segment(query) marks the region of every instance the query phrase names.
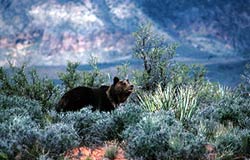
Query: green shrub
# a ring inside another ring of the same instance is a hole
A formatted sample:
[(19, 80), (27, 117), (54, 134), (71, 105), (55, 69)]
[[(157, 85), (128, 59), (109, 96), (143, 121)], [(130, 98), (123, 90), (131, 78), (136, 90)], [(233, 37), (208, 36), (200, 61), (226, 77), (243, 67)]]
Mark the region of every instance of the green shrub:
[(217, 112), (216, 112), (218, 116), (218, 120), (222, 123), (227, 124), (225, 123), (231, 122), (236, 126), (238, 126), (242, 128), (248, 128), (249, 130), (249, 123), (250, 111), (249, 109), (250, 99), (246, 99), (242, 97), (238, 96), (237, 97), (237, 94), (230, 97), (225, 98), (222, 100), (217, 104), (216, 105)]
[(42, 105), (44, 110), (45, 109), (52, 108), (52, 107), (55, 103), (55, 102), (58, 98), (59, 89), (54, 85), (53, 81), (47, 78), (40, 78), (36, 70), (32, 69), (31, 71), (27, 71), (26, 66), (27, 65), (24, 65), (19, 68), (18, 68), (11, 66), (10, 69), (10, 73), (8, 73), (7, 69), (0, 67), (0, 93), (2, 94), (11, 95), (22, 96), (31, 99), (39, 101)]
[[(114, 111), (111, 115), (112, 117), (112, 123), (113, 125), (107, 133), (108, 136), (109, 134), (109, 140), (113, 140), (115, 139), (119, 141), (122, 141), (123, 139), (123, 131), (130, 126), (134, 125), (139, 122), (142, 117), (144, 113), (143, 109), (139, 106), (131, 103), (122, 106), (115, 110)], [(106, 125), (101, 125), (104, 126)], [(107, 126), (106, 128), (108, 128)]]
[(60, 73), (58, 74), (59, 78), (63, 83), (61, 84), (63, 84), (65, 89), (68, 90), (69, 90), (77, 86), (78, 85), (80, 80), (81, 80), (81, 76), (80, 75), (77, 71), (78, 70), (76, 70), (80, 63), (76, 63), (68, 62), (67, 65), (66, 72), (64, 73)]
[(124, 131), (124, 135), (126, 143), (126, 152), (128, 156), (133, 159), (194, 159), (198, 157), (201, 158), (204, 152), (202, 145), (202, 140), (200, 137), (189, 132), (184, 129), (181, 123), (176, 120), (173, 113), (161, 110), (153, 113), (149, 113), (143, 116), (143, 118), (135, 125), (130, 127)]
[(106, 149), (106, 151), (104, 155), (104, 157), (108, 158), (110, 160), (114, 160), (118, 152), (118, 147), (114, 145)]
[(151, 29), (151, 25), (147, 25), (143, 26), (140, 26), (140, 27), (137, 32), (134, 33), (135, 41), (135, 45), (133, 49), (133, 53), (136, 58), (140, 59), (143, 63), (143, 67), (144, 67), (142, 72), (138, 71), (136, 72), (135, 76), (138, 76), (135, 78), (140, 80), (138, 82), (137, 80), (137, 85), (141, 86), (145, 89), (153, 89), (160, 81), (164, 87), (165, 86), (166, 86), (168, 78), (168, 71), (171, 65), (171, 61), (170, 61), (173, 57), (174, 56), (177, 45), (173, 44), (172, 45), (168, 45), (166, 41), (162, 37), (158, 35), (153, 33)]
[(83, 85), (84, 86), (95, 87), (99, 86), (104, 83), (108, 81), (108, 75), (104, 73), (101, 72), (97, 65), (97, 58), (92, 56), (91, 57), (89, 63), (92, 69), (91, 71), (77, 71), (78, 66), (79, 68), (80, 63), (76, 63), (68, 62), (66, 70), (66, 73), (59, 73), (59, 79), (63, 82), (62, 85), (64, 86), (65, 90), (69, 90), (75, 87)]
[(175, 89), (172, 85), (168, 85), (164, 91), (161, 85), (158, 85), (155, 91), (147, 92), (142, 92), (138, 94), (139, 102), (140, 106), (148, 111), (154, 111), (162, 109), (167, 110), (175, 108), (175, 99), (176, 87)]
[(82, 111), (77, 112), (73, 112), (61, 113), (59, 116), (58, 122), (62, 122), (69, 125), (73, 125), (75, 129), (80, 137), (82, 142), (82, 144), (87, 145), (87, 146), (93, 144), (100, 144), (102, 143), (104, 138), (105, 138), (105, 134), (100, 137), (95, 135), (100, 133), (94, 133), (93, 130), (96, 130), (92, 127), (98, 122), (96, 121), (108, 119), (108, 113), (92, 112), (93, 111), (89, 108), (84, 108), (80, 110)]
[(198, 87), (197, 86), (198, 96), (198, 100), (197, 100), (200, 107), (203, 108), (207, 107), (211, 105), (219, 103), (219, 102), (228, 97), (230, 97), (232, 96), (234, 91), (230, 88), (225, 86), (221, 86), (221, 85), (217, 83), (213, 83), (206, 81), (204, 81), (203, 84)]
[(249, 115), (250, 117), (249, 111), (250, 111), (248, 107), (250, 103), (245, 99), (241, 97), (237, 97), (236, 98), (234, 94), (232, 97), (228, 97), (224, 98), (219, 102), (211, 106), (204, 108), (200, 108), (197, 115), (193, 116), (191, 121), (188, 125), (188, 129), (194, 133), (201, 135), (209, 142), (216, 145), (218, 153), (218, 159), (232, 159), (239, 156), (244, 156), (248, 157), (250, 152), (249, 143), (250, 143), (249, 138)]
[(0, 147), (3, 152), (7, 154), (10, 159), (14, 159), (14, 157), (18, 155), (22, 155), (22, 157), (29, 157), (28, 153), (27, 153), (29, 149), (34, 147), (36, 141), (39, 136), (39, 129), (37, 124), (34, 121), (33, 122), (29, 116), (13, 116), (11, 119), (0, 124), (0, 134), (1, 138)]
[(45, 128), (41, 130), (40, 142), (45, 150), (49, 153), (51, 157), (58, 157), (58, 155), (59, 155), (70, 149), (79, 145), (80, 143), (80, 138), (77, 132), (73, 126), (74, 125), (71, 125), (63, 123), (54, 123), (56, 124), (51, 124), (46, 126)]
[(229, 130), (225, 133), (219, 134), (216, 138), (215, 144), (216, 144), (218, 152), (218, 158), (223, 159), (231, 159), (237, 155), (240, 151), (241, 147), (241, 138), (239, 134), (239, 130), (235, 129), (230, 129), (232, 130)]
[(202, 86), (205, 81), (206, 69), (201, 65), (188, 65), (180, 63), (174, 63), (171, 68), (167, 69), (169, 70), (169, 77), (168, 82), (174, 84), (175, 87), (185, 86), (187, 85), (191, 85), (195, 88)]
[(4, 123), (6, 120), (10, 119), (15, 116), (30, 116), (32, 119), (32, 121), (40, 122), (43, 116), (42, 115), (42, 110), (40, 105), (37, 101), (31, 100), (26, 99), (23, 97), (12, 96), (0, 95), (0, 123)]
[(178, 93), (176, 97), (176, 103), (177, 101), (176, 109), (177, 117), (182, 121), (186, 119), (190, 119), (197, 109), (197, 94), (195, 90), (190, 86), (183, 88), (182, 87), (178, 88)]
[(167, 110), (172, 110), (174, 111), (176, 116), (180, 121), (184, 121), (186, 119), (190, 119), (197, 109), (198, 105), (197, 104), (197, 99), (198, 97), (196, 92), (192, 86), (184, 86), (176, 88), (171, 85), (166, 86), (165, 90), (162, 89), (161, 85), (158, 85), (157, 89), (155, 91), (151, 92), (145, 92), (141, 94), (138, 95), (140, 101), (140, 105), (145, 109), (149, 111), (154, 111), (162, 109)]
[(84, 108), (79, 112), (69, 112), (65, 114), (61, 114), (59, 118), (55, 117), (58, 120), (55, 120), (59, 122), (61, 121), (65, 123), (72, 124), (77, 131), (82, 140), (82, 143), (86, 145), (97, 144), (101, 144), (106, 141), (115, 140), (123, 140), (122, 133), (127, 127), (138, 122), (140, 119), (143, 112), (140, 107), (132, 104), (128, 104), (128, 105), (120, 107), (111, 113), (101, 112), (92, 112), (90, 108)]
[(80, 143), (79, 137), (76, 131), (71, 125), (67, 125), (62, 123), (58, 123), (52, 124), (45, 120), (45, 114), (41, 111), (42, 107), (35, 101), (26, 99), (23, 97), (15, 97), (17, 96), (9, 97), (4, 95), (0, 95), (0, 109), (1, 113), (0, 118), (0, 150), (1, 156), (8, 157), (5, 159), (15, 159), (15, 157), (19, 157), (21, 159), (36, 159), (41, 156), (44, 155), (44, 156), (57, 158), (61, 154), (71, 147), (76, 146)]

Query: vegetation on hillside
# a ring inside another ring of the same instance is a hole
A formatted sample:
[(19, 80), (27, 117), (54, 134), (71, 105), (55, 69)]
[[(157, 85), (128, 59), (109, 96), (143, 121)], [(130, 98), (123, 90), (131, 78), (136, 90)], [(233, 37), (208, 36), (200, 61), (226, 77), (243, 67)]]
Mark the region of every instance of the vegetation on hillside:
[(122, 144), (128, 159), (207, 159), (213, 154), (219, 159), (250, 158), (250, 69), (248, 65), (242, 77), (242, 82), (237, 88), (230, 88), (209, 82), (205, 78), (206, 70), (201, 66), (180, 64), (173, 61), (176, 48), (176, 44), (167, 44), (163, 38), (153, 33), (149, 25), (143, 26), (134, 34), (136, 40), (133, 52), (135, 57), (142, 61), (142, 69), (129, 73), (128, 64), (117, 67), (117, 75), (123, 77), (129, 75), (133, 83), (138, 86), (128, 102), (110, 113), (96, 111), (92, 112), (90, 108), (84, 108), (77, 112), (57, 113), (55, 107), (61, 95), (67, 90), (80, 85), (99, 86), (110, 81), (109, 75), (100, 71), (97, 65), (97, 60), (92, 57), (90, 64), (92, 71), (79, 71), (77, 68), (79, 64), (69, 62), (65, 73), (58, 73), (62, 85), (55, 85), (51, 79), (39, 77), (35, 70), (27, 72), (24, 65), (18, 68), (11, 66), (10, 70), (0, 67), (0, 159), (62, 159), (67, 151), (77, 146), (92, 146), (103, 144), (107, 141), (115, 141)]

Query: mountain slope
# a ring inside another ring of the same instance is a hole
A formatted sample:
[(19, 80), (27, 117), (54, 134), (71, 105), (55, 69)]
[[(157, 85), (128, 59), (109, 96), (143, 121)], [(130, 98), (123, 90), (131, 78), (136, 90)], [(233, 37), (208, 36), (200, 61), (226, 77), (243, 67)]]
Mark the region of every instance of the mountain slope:
[(0, 51), (2, 56), (0, 58), (0, 66), (7, 63), (6, 57), (9, 57), (16, 65), (28, 60), (32, 65), (55, 65), (66, 64), (67, 60), (75, 61), (79, 61), (83, 63), (87, 63), (90, 54), (101, 57), (99, 61), (108, 61), (112, 58), (112, 60), (123, 59), (129, 56), (132, 43), (132, 32), (135, 31), (138, 25), (146, 21), (145, 17), (141, 11), (137, 9), (133, 2), (113, 1), (104, 0), (98, 1), (93, 0), (77, 1), (26, 1), (15, 1), (1, 0), (1, 12), (5, 14), (0, 16), (0, 21), (1, 27), (0, 34)]
[[(152, 0), (140, 0), (136, 1), (128, 0), (124, 1), (120, 0), (31, 0), (0, 0), (0, 9), (1, 13), (0, 18), (0, 65), (7, 64), (6, 56), (15, 64), (20, 64), (28, 60), (32, 65), (65, 65), (68, 60), (73, 61), (79, 61), (87, 64), (89, 55), (92, 54), (99, 57), (99, 61), (105, 62), (130, 58), (133, 41), (132, 33), (137, 30), (137, 25), (148, 22), (152, 22), (160, 34), (168, 35), (169, 40), (176, 41), (185, 46), (184, 52), (180, 52), (180, 56), (184, 55), (196, 57), (203, 53), (205, 57), (214, 56), (230, 56), (249, 55), (250, 31), (250, 1), (246, 0), (232, 1), (222, 1), (210, 0), (198, 1), (194, 0), (188, 1), (181, 0), (177, 1), (163, 0), (156, 1)], [(190, 50), (195, 50), (196, 54), (192, 54)]]
[(167, 31), (172, 31), (180, 37), (184, 43), (188, 43), (205, 51), (209, 51), (217, 55), (224, 55), (241, 53), (250, 55), (250, 35), (250, 0), (227, 1), (205, 0), (202, 1), (192, 0), (187, 1), (183, 0), (174, 1), (168, 0), (158, 0), (157, 2), (153, 0), (140, 0), (136, 3), (142, 10), (147, 15), (163, 28)]

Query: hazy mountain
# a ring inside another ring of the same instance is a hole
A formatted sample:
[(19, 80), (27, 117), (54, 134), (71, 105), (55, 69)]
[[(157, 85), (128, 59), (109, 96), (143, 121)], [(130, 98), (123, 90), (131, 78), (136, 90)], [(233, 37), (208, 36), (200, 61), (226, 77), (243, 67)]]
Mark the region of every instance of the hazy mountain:
[[(176, 60), (187, 63), (201, 63), (207, 66), (214, 73), (209, 72), (212, 78), (214, 75), (216, 80), (224, 77), (219, 74), (220, 66), (231, 66), (231, 69), (227, 67), (223, 67), (222, 71), (228, 69), (227, 71), (233, 70), (232, 66), (238, 66), (234, 73), (238, 75), (242, 71), (243, 65), (250, 54), (250, 0), (244, 0), (233, 1), (225, 0), (221, 1), (211, 0), (205, 0), (201, 1), (193, 0), (179, 0), (177, 1), (167, 0), (60, 0), (0, 0), (0, 66), (8, 64), (8, 60), (17, 65), (27, 61), (32, 65), (66, 65), (67, 61), (78, 61), (85, 65), (88, 61), (90, 54), (98, 56), (100, 62), (117, 62), (131, 59), (131, 48), (134, 42), (132, 34), (140, 24), (148, 22), (152, 23), (156, 32), (163, 35), (171, 42), (177, 42), (181, 45), (178, 50)], [(217, 72), (219, 77), (215, 76)]]
[(100, 61), (106, 61), (119, 59), (123, 59), (130, 55), (130, 50), (132, 43), (132, 32), (135, 31), (139, 24), (145, 22), (147, 18), (136, 6), (133, 2), (127, 1), (99, 0), (71, 1), (30, 0), (0, 0), (1, 8), (0, 23), (1, 27), (0, 32), (0, 47), (2, 56), (0, 65), (6, 64), (6, 55), (17, 64), (29, 59), (31, 64), (42, 65), (55, 65), (66, 64), (67, 60), (86, 62), (90, 54), (98, 55)]
[(250, 50), (250, 2), (249, 0), (239, 0), (235, 1), (225, 0), (205, 0), (201, 1), (195, 0), (180, 0), (176, 1), (166, 0), (145, 0), (139, 0), (138, 3), (144, 13), (167, 31), (171, 31), (186, 42), (186, 41), (202, 50), (209, 50), (219, 55), (240, 53), (249, 54)]

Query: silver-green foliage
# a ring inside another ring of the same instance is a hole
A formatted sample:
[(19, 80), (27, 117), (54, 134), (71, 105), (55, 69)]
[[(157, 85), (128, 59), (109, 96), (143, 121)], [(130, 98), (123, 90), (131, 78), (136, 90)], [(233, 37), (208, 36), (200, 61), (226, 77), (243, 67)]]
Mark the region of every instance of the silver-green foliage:
[(29, 100), (25, 98), (21, 97), (13, 96), (0, 95), (0, 122), (3, 123), (6, 121), (7, 121), (13, 117), (18, 116), (30, 116), (30, 119), (31, 117), (33, 121), (40, 121), (42, 118), (42, 109), (38, 102), (33, 100)]
[(226, 124), (229, 122), (233, 123), (236, 126), (240, 126), (238, 127), (250, 129), (250, 108), (249, 110), (250, 99), (247, 99), (236, 94), (225, 98), (218, 103), (216, 105), (217, 112), (216, 112), (218, 116), (218, 120), (222, 123)]
[(189, 121), (188, 126), (192, 132), (196, 133), (205, 137), (207, 141), (215, 145), (217, 149), (218, 153), (217, 154), (219, 159), (231, 159), (240, 155), (244, 155), (246, 156), (250, 154), (250, 127), (249, 129), (250, 123), (250, 111), (249, 107), (250, 101), (240, 96), (236, 92), (236, 94), (222, 98), (219, 102), (207, 107), (203, 108), (199, 108), (197, 114), (192, 117), (191, 121)]
[(58, 123), (52, 124), (45, 120), (42, 110), (42, 107), (35, 101), (28, 100), (22, 97), (8, 97), (4, 95), (0, 95), (0, 114), (1, 112), (0, 121), (0, 151), (1, 155), (5, 155), (7, 158), (5, 159), (13, 159), (17, 156), (21, 159), (35, 159), (44, 154), (48, 157), (57, 158), (62, 154), (68, 149), (74, 146), (79, 145), (80, 141), (78, 134), (74, 127), (70, 125), (66, 125), (65, 123)]
[(146, 113), (140, 121), (136, 124), (130, 127), (124, 131), (124, 137), (128, 143), (126, 147), (127, 154), (130, 158), (135, 159), (189, 159), (202, 158), (204, 151), (202, 145), (203, 139), (197, 135), (187, 131), (180, 122), (176, 120), (173, 112), (161, 110), (159, 111)]
[[(213, 106), (202, 108), (198, 108), (197, 112), (189, 119), (179, 120), (178, 115), (174, 109), (167, 110), (158, 109), (153, 112), (148, 111), (135, 104), (129, 104), (122, 106), (110, 113), (92, 112), (90, 108), (84, 108), (79, 112), (56, 113), (54, 110), (46, 113), (41, 112), (41, 107), (37, 102), (24, 99), (20, 97), (14, 97), (0, 96), (1, 105), (1, 112), (5, 113), (0, 118), (1, 156), (3, 157), (7, 155), (9, 159), (13, 159), (16, 155), (21, 155), (22, 159), (35, 159), (39, 157), (50, 157), (54, 159), (70, 148), (80, 144), (85, 145), (102, 144), (106, 141), (113, 140), (117, 140), (125, 142), (126, 152), (130, 158), (154, 159), (190, 159), (203, 158), (205, 153), (204, 144), (214, 144), (218, 150), (218, 156), (222, 158), (228, 157), (227, 153), (231, 153), (231, 158), (238, 154), (246, 155), (249, 154), (249, 126), (245, 120), (249, 115), (248, 104), (237, 98), (230, 101), (226, 100)], [(233, 102), (234, 106), (230, 111), (238, 113), (233, 115), (239, 116), (239, 120), (235, 122), (231, 119), (223, 119), (223, 114), (229, 114), (227, 110)]]
[(67, 123), (74, 126), (78, 133), (81, 138), (83, 144), (87, 145), (96, 144), (100, 144), (105, 141), (117, 139), (116, 140), (123, 140), (122, 132), (131, 125), (136, 124), (140, 120), (143, 110), (139, 106), (132, 104), (128, 104), (125, 106), (120, 107), (111, 113), (101, 112), (93, 112), (88, 108), (84, 108), (79, 112), (71, 112), (64, 114), (59, 115), (59, 117), (55, 114), (54, 118), (58, 122), (62, 122)]
[(218, 134), (215, 140), (215, 145), (217, 146), (218, 152), (218, 159), (232, 159), (238, 155), (242, 155), (249, 156), (250, 152), (250, 130), (239, 130), (237, 127), (235, 128), (228, 129), (221, 134)]
[(71, 125), (63, 123), (56, 123), (54, 124), (50, 124), (46, 126), (45, 127), (45, 128), (41, 130), (40, 142), (45, 150), (50, 153), (51, 156), (55, 156), (56, 158), (59, 154), (63, 153), (69, 149), (71, 149), (71, 148), (79, 145), (80, 143), (80, 138), (77, 132), (73, 126), (74, 125)]

